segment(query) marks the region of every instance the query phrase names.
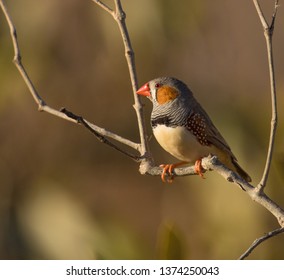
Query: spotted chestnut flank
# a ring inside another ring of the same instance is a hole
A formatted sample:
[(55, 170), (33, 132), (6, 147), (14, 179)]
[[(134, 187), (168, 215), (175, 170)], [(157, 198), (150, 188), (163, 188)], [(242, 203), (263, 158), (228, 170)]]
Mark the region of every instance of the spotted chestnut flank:
[(207, 146), (210, 144), (207, 139), (206, 128), (206, 124), (204, 119), (201, 115), (197, 113), (198, 114), (194, 114), (189, 117), (187, 123), (187, 127), (190, 131), (190, 132), (194, 134), (201, 145), (203, 145)]

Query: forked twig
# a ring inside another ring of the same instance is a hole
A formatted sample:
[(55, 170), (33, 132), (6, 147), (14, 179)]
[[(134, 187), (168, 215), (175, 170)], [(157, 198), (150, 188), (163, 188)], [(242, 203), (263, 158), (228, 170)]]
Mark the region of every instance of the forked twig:
[(107, 139), (103, 134), (99, 133), (95, 130), (92, 128), (92, 124), (90, 124), (80, 116), (78, 116), (73, 113), (69, 111), (65, 108), (60, 109), (60, 111), (70, 118), (75, 120), (77, 123), (81, 124), (86, 128), (101, 142), (108, 145), (114, 149), (131, 158), (137, 162), (139, 162), (141, 161), (141, 157), (128, 152), (122, 149)]
[(99, 0), (90, 0), (97, 4), (107, 12), (113, 16), (114, 16), (114, 11), (107, 5), (101, 1)]
[(271, 24), (269, 25), (266, 20), (263, 13), (261, 8), (257, 0), (253, 0), (254, 4), (262, 25), (263, 26), (266, 43), (267, 49), (270, 80), (271, 99), (272, 109), (271, 126), (269, 142), (267, 155), (266, 162), (262, 177), (257, 187), (257, 191), (261, 193), (264, 189), (266, 185), (270, 169), (272, 158), (274, 146), (277, 124), (277, 104), (276, 87), (274, 65), (272, 43), (273, 34), (275, 21), (279, 4), (279, 0), (275, 0), (275, 4)]

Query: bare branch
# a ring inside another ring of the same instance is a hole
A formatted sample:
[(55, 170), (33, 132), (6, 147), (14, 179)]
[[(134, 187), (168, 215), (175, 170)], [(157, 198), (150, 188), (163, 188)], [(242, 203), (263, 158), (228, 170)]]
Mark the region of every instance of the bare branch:
[(14, 49), (14, 57), (13, 61), (18, 69), (31, 93), (35, 101), (38, 105), (40, 110), (42, 109), (41, 107), (45, 105), (45, 103), (42, 99), (37, 92), (30, 79), (26, 71), (21, 62), (21, 56), (17, 38), (17, 34), (16, 29), (9, 14), (5, 4), (4, 5), (4, 1), (0, 0), (0, 5), (5, 16), (9, 27)]
[(274, 230), (255, 240), (251, 245), (239, 258), (239, 260), (243, 260), (248, 257), (257, 246), (258, 246), (263, 242), (275, 236), (284, 232), (284, 228), (281, 228)]
[(140, 100), (140, 96), (136, 95), (137, 87), (137, 77), (135, 63), (135, 57), (133, 49), (131, 43), (125, 20), (126, 19), (126, 15), (122, 8), (121, 1), (119, 0), (114, 0), (116, 8), (115, 19), (119, 27), (122, 37), (125, 49), (125, 56), (126, 58), (132, 85), (134, 99), (135, 103), (134, 104), (134, 108), (136, 112), (139, 130), (140, 134), (141, 148), (141, 154), (146, 160), (141, 162), (140, 170), (144, 164), (148, 165), (150, 163), (154, 161), (151, 155), (149, 146), (148, 139), (144, 117), (144, 113), (143, 106)]
[(140, 137), (141, 144), (140, 149), (141, 156), (143, 159), (140, 165), (140, 171), (143, 175), (153, 164), (153, 158), (152, 158), (148, 142), (148, 138), (146, 128), (143, 111), (144, 111), (140, 98), (136, 93), (137, 89), (137, 77), (135, 65), (135, 57), (128, 31), (125, 20), (126, 19), (126, 15), (122, 7), (120, 0), (114, 0), (115, 6), (115, 11), (109, 10), (111, 9), (106, 7), (101, 1), (91, 0), (95, 3), (111, 14), (117, 23), (121, 34), (125, 50), (125, 55), (127, 62), (133, 91), (134, 101), (134, 108), (136, 112)]
[(258, 2), (258, 0), (253, 0), (254, 4), (258, 14), (261, 21), (261, 23), (264, 29), (268, 29), (269, 27), (267, 22), (265, 18), (261, 8)]
[(269, 143), (266, 162), (262, 178), (257, 187), (258, 192), (263, 192), (266, 185), (270, 169), (272, 158), (274, 146), (276, 132), (277, 126), (277, 107), (276, 86), (274, 68), (273, 54), (272, 47), (272, 40), (274, 28), (275, 21), (278, 7), (279, 7), (279, 0), (275, 0), (274, 12), (272, 17), (272, 21), (270, 25), (268, 25), (261, 8), (257, 0), (253, 0), (256, 9), (264, 30), (265, 37), (267, 49), (269, 70), (271, 95), (272, 109), (271, 126)]
[(113, 16), (114, 15), (114, 11), (108, 6), (99, 0), (90, 0), (97, 4), (107, 12)]
[(280, 8), (279, 1), (280, 0), (275, 0), (274, 11), (273, 16), (272, 14), (272, 19), (271, 23), (270, 28), (272, 31), (273, 33), (274, 29), (274, 26), (277, 13), (279, 6)]
[[(98, 133), (93, 127), (94, 126), (90, 124), (86, 121), (80, 116), (78, 116), (69, 111), (65, 108), (62, 108), (60, 111), (65, 114), (69, 117), (75, 120), (76, 120), (77, 123), (81, 124), (86, 128), (93, 134), (94, 134), (99, 141), (110, 146), (111, 147), (125, 155), (133, 159), (138, 162), (142, 161), (141, 160), (141, 157), (136, 155), (134, 155), (122, 149), (107, 139), (102, 133)], [(123, 142), (126, 140), (124, 139), (115, 139), (119, 142)], [(137, 151), (139, 146), (137, 143)], [(132, 142), (130, 142), (129, 145), (132, 145)], [(118, 136), (117, 136), (115, 137), (120, 137)]]

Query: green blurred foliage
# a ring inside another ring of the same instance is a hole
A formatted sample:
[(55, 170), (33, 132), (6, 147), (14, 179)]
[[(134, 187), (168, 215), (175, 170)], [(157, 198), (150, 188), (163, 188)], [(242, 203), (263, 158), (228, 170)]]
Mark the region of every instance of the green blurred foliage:
[[(137, 164), (100, 143), (84, 129), (44, 113), (39, 113), (24, 83), (12, 62), (13, 50), (7, 25), (1, 12), (0, 19), (0, 206), (0, 259), (7, 259), (182, 259), (237, 259), (256, 238), (278, 226), (273, 216), (254, 202), (242, 191), (213, 172), (207, 172), (205, 181), (196, 176), (177, 178), (172, 185), (163, 184), (159, 178), (139, 175)], [(127, 17), (127, 22), (135, 53), (139, 85), (157, 76), (170, 75), (178, 77), (188, 84), (231, 146), (240, 163), (251, 175), (255, 184), (260, 180), (264, 166), (270, 126), (270, 99), (266, 49), (261, 26), (251, 1), (215, 0), (191, 1), (155, 0), (122, 1)], [(65, 107), (99, 125), (135, 141), (139, 141), (130, 82), (119, 30), (111, 17), (91, 1), (64, 0), (22, 1), (10, 0), (7, 4), (17, 29), (24, 64), (37, 89), (48, 104), (56, 108)], [(279, 124), (273, 161), (267, 189), (268, 194), (281, 205), (284, 205), (283, 187), (284, 173), (283, 123), (284, 111), (279, 109)], [(284, 13), (280, 6), (275, 28), (274, 48), (279, 108), (284, 107), (283, 62), (283, 35)], [(249, 257), (255, 259), (282, 259), (284, 255), (284, 236), (278, 236), (262, 245)], [(172, 158), (151, 138), (150, 144), (157, 163), (173, 162)], [(274, 1), (263, 1), (265, 14), (270, 20)], [(148, 121), (151, 108), (150, 102), (145, 101)]]

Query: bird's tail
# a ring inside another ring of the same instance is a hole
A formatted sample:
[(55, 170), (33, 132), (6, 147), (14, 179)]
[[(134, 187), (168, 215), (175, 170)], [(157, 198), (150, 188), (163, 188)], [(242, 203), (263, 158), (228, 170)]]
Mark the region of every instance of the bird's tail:
[(236, 171), (245, 181), (250, 182), (252, 181), (251, 177), (245, 172), (237, 162), (236, 160), (233, 160), (233, 164), (236, 169)]

